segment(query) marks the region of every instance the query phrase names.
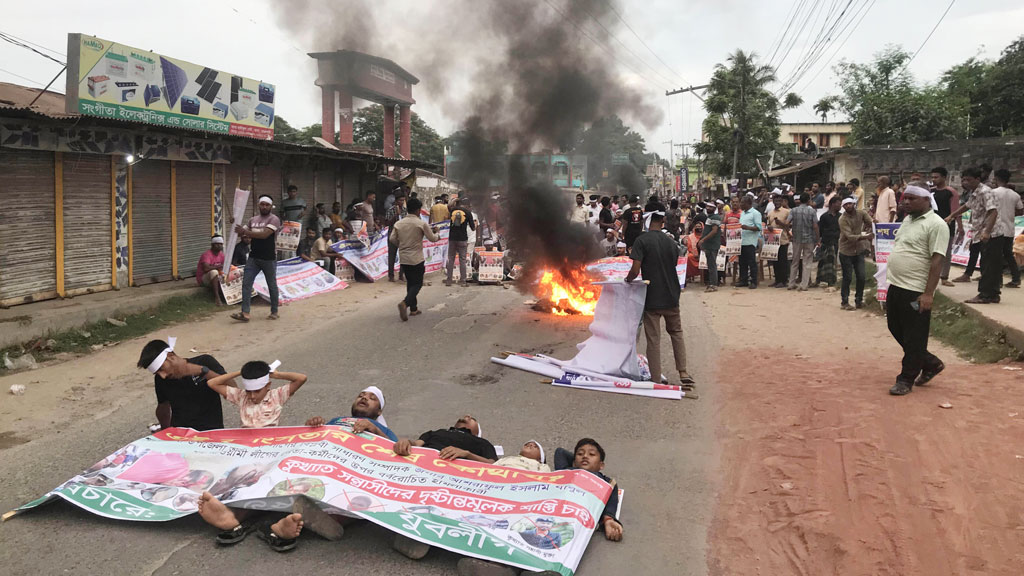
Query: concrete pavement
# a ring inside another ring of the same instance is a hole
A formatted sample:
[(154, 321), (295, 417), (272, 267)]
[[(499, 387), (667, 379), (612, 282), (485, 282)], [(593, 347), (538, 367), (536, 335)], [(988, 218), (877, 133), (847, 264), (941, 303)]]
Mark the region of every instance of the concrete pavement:
[[(579, 569), (581, 575), (706, 574), (705, 543), (713, 499), (711, 473), (717, 461), (711, 430), (717, 343), (697, 296), (685, 293), (682, 300), (691, 370), (698, 378), (701, 401), (669, 401), (551, 387), (530, 374), (490, 364), (489, 357), (503, 350), (543, 352), (567, 359), (575, 353), (575, 344), (587, 336), (588, 319), (555, 317), (532, 311), (521, 303), (532, 297), (495, 287), (446, 288), (437, 279), (420, 294), (424, 314), (401, 324), (395, 306), (405, 285), (362, 285), (287, 306), (279, 323), (262, 320), (266, 309), (256, 309), (251, 325), (231, 325), (224, 314), (175, 329), (180, 348), (212, 351), (226, 366), (234, 367), (249, 359), (284, 360), (284, 369), (306, 371), (310, 382), (287, 404), (281, 424), (299, 424), (309, 416), (346, 414), (355, 392), (372, 383), (382, 387), (388, 396), (387, 419), (399, 435), (415, 436), (425, 430), (450, 426), (458, 415), (468, 412), (481, 419), (488, 439), (512, 451), (530, 437), (541, 440), (551, 454), (555, 446), (571, 447), (580, 436), (594, 436), (608, 450), (607, 471), (625, 490), (622, 519), (626, 531), (623, 543), (611, 543), (596, 533)], [(391, 537), (382, 529), (366, 524), (351, 527), (339, 543), (304, 534), (297, 552), (279, 556), (255, 537), (223, 550), (213, 543), (214, 532), (197, 517), (157, 524), (117, 522), (93, 516), (64, 503), (56, 503), (0, 524), (0, 563), (6, 574), (103, 573), (114, 574), (308, 574), (329, 571), (438, 575), (455, 573), (455, 555), (434, 549), (423, 561), (412, 562), (390, 549)], [(14, 445), (0, 443), (0, 509), (7, 510), (35, 498), (140, 435), (153, 417), (152, 383), (144, 372), (132, 368), (143, 339), (71, 363), (60, 372), (48, 367), (32, 373), (39, 393), (61, 383), (46, 380), (88, 377), (111, 380), (110, 385), (86, 389), (111, 398), (84, 414), (60, 403), (54, 404), (49, 425), (37, 413), (17, 425), (33, 427)], [(238, 415), (225, 403), (226, 425), (237, 425)], [(671, 358), (667, 337), (662, 358)]]

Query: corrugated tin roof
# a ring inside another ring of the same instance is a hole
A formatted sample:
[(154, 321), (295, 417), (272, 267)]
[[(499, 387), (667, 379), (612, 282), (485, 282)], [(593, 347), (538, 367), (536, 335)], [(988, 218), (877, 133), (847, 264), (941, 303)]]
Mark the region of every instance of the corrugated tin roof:
[[(11, 109), (31, 111), (52, 118), (60, 118), (77, 117), (79, 114), (66, 114), (65, 109), (65, 98), (63, 94), (51, 91), (43, 91), (39, 89), (4, 82), (0, 82), (0, 109)], [(34, 104), (30, 107), (28, 106), (35, 100)]]
[(824, 156), (815, 159), (797, 163), (791, 166), (772, 170), (767, 173), (767, 177), (774, 177), (797, 172), (822, 164), (832, 159), (832, 156)]

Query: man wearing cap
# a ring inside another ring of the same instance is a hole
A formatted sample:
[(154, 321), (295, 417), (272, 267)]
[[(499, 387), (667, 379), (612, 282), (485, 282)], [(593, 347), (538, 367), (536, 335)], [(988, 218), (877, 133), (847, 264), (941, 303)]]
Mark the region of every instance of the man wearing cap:
[[(841, 299), (841, 310), (859, 309), (863, 307), (863, 294), (866, 280), (865, 265), (865, 257), (868, 253), (873, 235), (873, 225), (870, 215), (865, 211), (857, 208), (857, 200), (853, 197), (847, 197), (840, 202), (844, 212), (839, 218), (840, 237), (838, 246), (840, 263), (842, 270)], [(850, 284), (856, 275), (855, 305), (851, 306), (849, 302)]]
[(704, 252), (707, 266), (707, 281), (704, 292), (716, 292), (719, 282), (719, 273), (717, 269), (717, 257), (721, 247), (721, 232), (722, 224), (721, 215), (717, 213), (719, 203), (706, 202), (707, 219), (703, 228), (703, 234), (698, 243), (698, 248)]
[(888, 292), (886, 301), (887, 323), (890, 332), (903, 349), (902, 371), (890, 391), (891, 395), (904, 395), (910, 393), (913, 386), (926, 384), (944, 369), (944, 363), (927, 349), (934, 292), (939, 282), (947, 247), (949, 231), (945, 221), (933, 211), (931, 194), (927, 189), (911, 184), (904, 191), (902, 202), (907, 215), (896, 232), (894, 245), (887, 263)]
[(204, 354), (189, 358), (180, 357), (173, 350), (177, 339), (172, 337), (166, 342), (162, 340), (151, 340), (143, 348), (136, 366), (145, 369), (154, 375), (154, 385), (157, 399), (156, 416), (161, 429), (172, 427), (192, 428), (199, 431), (224, 428), (220, 395), (206, 385), (206, 380), (226, 373), (223, 367), (213, 356)]
[(220, 271), (223, 267), (225, 259), (224, 249), (224, 240), (222, 236), (218, 234), (211, 237), (211, 248), (203, 253), (198, 262), (196, 274), (196, 280), (199, 285), (210, 288), (213, 292), (214, 299), (218, 306), (221, 304), (220, 293)]
[(240, 312), (230, 315), (233, 319), (244, 322), (250, 322), (251, 297), (255, 279), (259, 272), (263, 272), (271, 299), (269, 319), (278, 320), (279, 293), (276, 276), (276, 234), (281, 227), (281, 220), (272, 213), (273, 201), (269, 195), (261, 195), (258, 200), (259, 213), (251, 218), (245, 226), (235, 223), (235, 231), (241, 236), (251, 239), (250, 253), (244, 269), (242, 292), (242, 308)]

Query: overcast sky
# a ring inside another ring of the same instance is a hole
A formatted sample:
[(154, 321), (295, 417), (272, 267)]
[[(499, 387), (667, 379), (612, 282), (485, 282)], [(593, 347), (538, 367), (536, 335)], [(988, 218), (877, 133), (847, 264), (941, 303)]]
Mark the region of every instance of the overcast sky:
[[(293, 23), (287, 27), (272, 6), (331, 4), (338, 10), (363, 10), (359, 0), (217, 1), (178, 0), (174, 5), (101, 1), (48, 0), (39, 5), (31, 2), (6, 3), (0, 30), (56, 52), (53, 56), (63, 61), (69, 32), (81, 32), (277, 85), (277, 113), (297, 127), (320, 121), (320, 91), (313, 84), (316, 74), (314, 62), (305, 52), (344, 48), (344, 38), (328, 40)], [(666, 113), (661, 124), (638, 128), (651, 150), (667, 156), (670, 141), (694, 143), (699, 137), (703, 112), (700, 101), (690, 95), (664, 96), (666, 88), (705, 83), (715, 64), (738, 47), (769, 57), (788, 22), (795, 21), (774, 61), (792, 44), (792, 49), (779, 68), (779, 78), (789, 78), (819, 33), (827, 12), (834, 4), (840, 11), (850, 0), (618, 0), (619, 12), (636, 36), (612, 13), (601, 20), (614, 37), (609, 37), (589, 15), (577, 13), (564, 23), (565, 34), (578, 36), (617, 69), (621, 81), (641, 90)], [(446, 38), (465, 34), (464, 13), (445, 0), (379, 0), (372, 3), (375, 33), (388, 36), (378, 55), (392, 59), (424, 80), (414, 88), (415, 110), (444, 136), (458, 127), (462, 119), (460, 106), (453, 104), (468, 86), (469, 76), (453, 69), (439, 75), (415, 67), (426, 67), (421, 53)], [(948, 5), (947, 0), (851, 0), (850, 11), (863, 16), (852, 35), (840, 34), (793, 88), (806, 102), (800, 109), (784, 112), (783, 121), (816, 121), (811, 107), (821, 96), (837, 93), (832, 65), (842, 59), (864, 62), (887, 43), (901, 44), (913, 54), (923, 42)], [(948, 66), (974, 56), (992, 58), (1024, 31), (1024, 4), (1017, 0), (959, 0), (953, 6), (909, 68), (917, 78), (933, 80)], [(14, 45), (0, 41), (0, 81), (43, 86), (60, 70), (60, 65)], [(799, 35), (800, 20), (816, 2), (820, 10)], [(539, 9), (556, 16), (546, 0), (536, 0)], [(584, 28), (595, 40), (586, 39), (576, 26)], [(54, 87), (64, 92), (64, 77)], [(561, 8), (566, 0), (549, 0)], [(603, 37), (605, 48), (595, 46)]]

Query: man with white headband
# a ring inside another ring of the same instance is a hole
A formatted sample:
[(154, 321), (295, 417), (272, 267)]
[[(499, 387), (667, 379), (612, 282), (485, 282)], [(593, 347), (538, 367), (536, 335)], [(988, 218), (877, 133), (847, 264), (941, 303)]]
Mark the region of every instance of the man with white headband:
[(220, 396), (206, 385), (207, 380), (226, 373), (223, 367), (213, 356), (204, 354), (189, 358), (181, 357), (174, 352), (176, 338), (170, 337), (167, 342), (160, 340), (152, 340), (143, 347), (137, 366), (153, 374), (157, 401), (156, 416), (161, 428), (177, 427), (192, 428), (199, 431), (224, 428)]
[(891, 395), (904, 395), (910, 393), (914, 385), (925, 385), (944, 369), (944, 363), (927, 349), (934, 292), (939, 282), (946, 252), (949, 230), (944, 220), (932, 210), (932, 199), (929, 190), (911, 184), (903, 193), (902, 203), (907, 215), (896, 232), (894, 245), (887, 262), (887, 277), (889, 285), (886, 302), (887, 322), (890, 333), (903, 349), (902, 369), (890, 391)]
[(272, 213), (274, 200), (268, 195), (260, 195), (257, 202), (259, 213), (251, 218), (245, 226), (235, 224), (235, 231), (240, 235), (251, 239), (250, 253), (245, 266), (243, 278), (241, 311), (230, 316), (234, 319), (243, 322), (250, 322), (251, 297), (256, 276), (263, 271), (271, 301), (269, 318), (274, 320), (278, 319), (279, 294), (276, 275), (276, 266), (277, 260), (275, 235), (282, 227), (280, 219)]
[(211, 248), (202, 254), (198, 262), (196, 274), (196, 280), (199, 285), (210, 288), (213, 292), (214, 299), (217, 305), (221, 305), (220, 290), (220, 271), (223, 267), (225, 259), (224, 246), (224, 239), (221, 235), (217, 234), (211, 237)]
[[(844, 212), (839, 218), (840, 237), (839, 242), (839, 258), (842, 270), (841, 310), (855, 310), (863, 307), (863, 297), (866, 278), (865, 267), (865, 259), (870, 250), (870, 244), (873, 237), (873, 225), (870, 215), (857, 207), (857, 199), (851, 196), (840, 201)], [(851, 306), (849, 300), (851, 282), (856, 275), (855, 305)]]
[(643, 318), (643, 324), (647, 345), (646, 350), (653, 381), (661, 382), (661, 322), (663, 318), (672, 344), (676, 369), (683, 385), (693, 384), (693, 380), (687, 372), (685, 347), (682, 330), (679, 303), (681, 288), (675, 267), (681, 254), (679, 245), (668, 235), (661, 233), (665, 222), (664, 205), (657, 204), (650, 206), (650, 230), (639, 237), (634, 244), (630, 254), (633, 264), (624, 281), (631, 282), (642, 273), (642, 278), (648, 283)]
[(339, 425), (350, 425), (355, 433), (367, 432), (387, 438), (392, 441), (398, 441), (397, 437), (388, 427), (382, 412), (385, 406), (385, 396), (381, 389), (376, 386), (370, 386), (360, 391), (350, 408), (351, 417), (336, 417), (328, 421), (319, 416), (313, 417), (306, 421), (306, 426)]

